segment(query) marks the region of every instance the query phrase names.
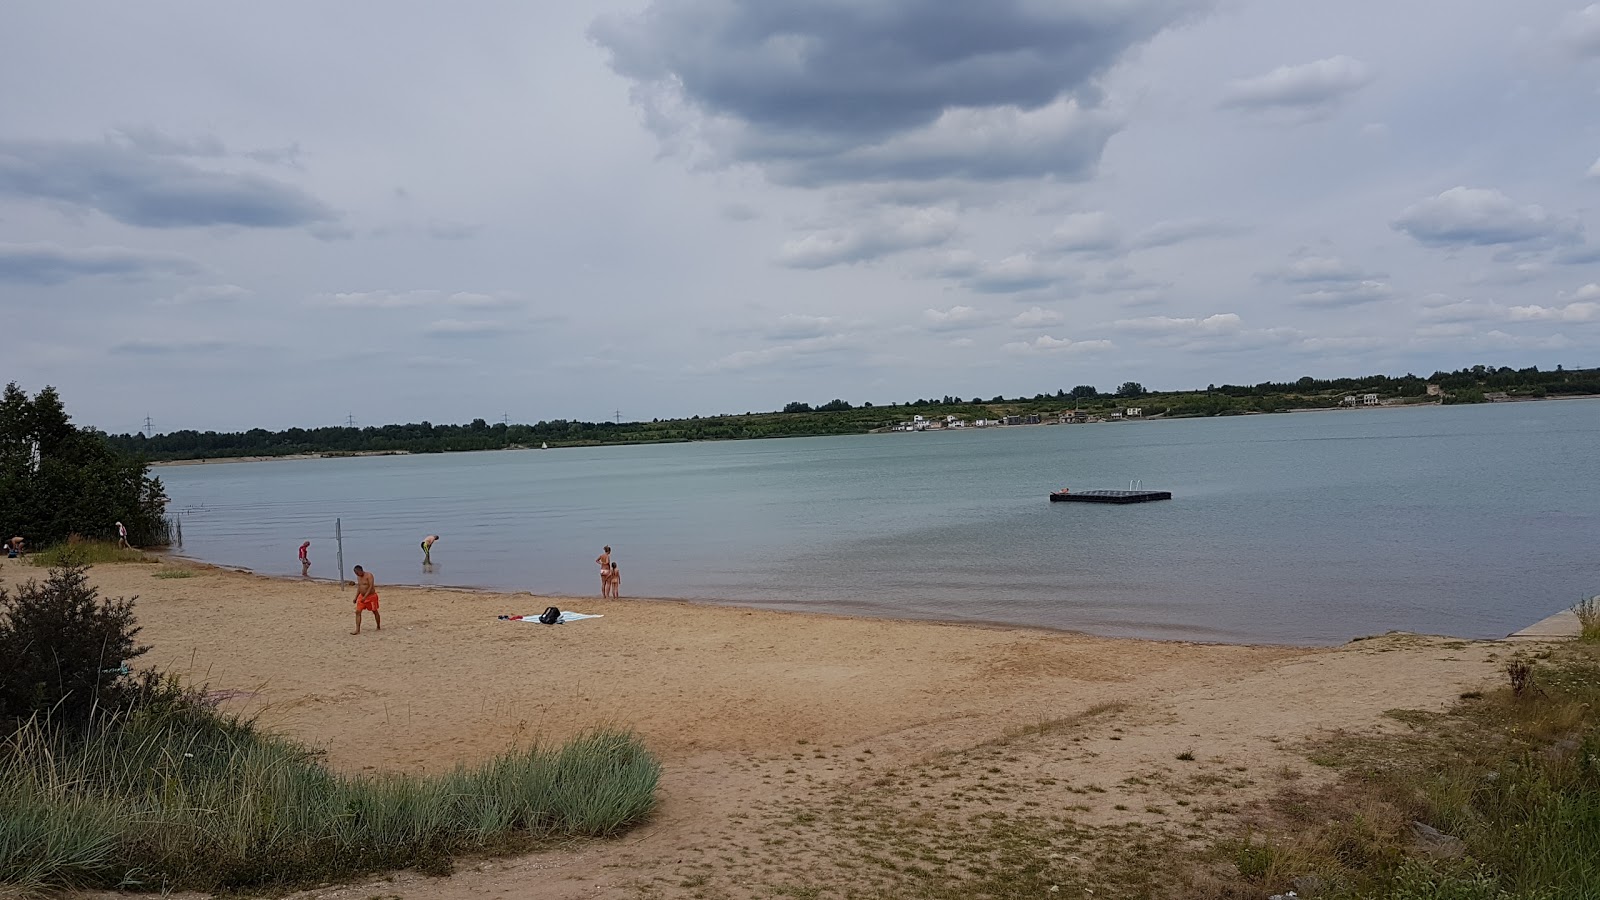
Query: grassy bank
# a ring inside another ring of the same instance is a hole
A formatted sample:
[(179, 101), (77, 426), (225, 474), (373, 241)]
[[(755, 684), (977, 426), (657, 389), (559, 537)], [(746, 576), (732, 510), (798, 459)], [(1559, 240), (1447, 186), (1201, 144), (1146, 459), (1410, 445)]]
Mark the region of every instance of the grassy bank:
[(175, 704), (97, 726), (85, 739), (66, 740), (35, 725), (24, 726), (0, 750), (0, 892), (27, 895), (74, 887), (225, 890), (264, 886), (289, 887), (387, 869), (447, 870), (454, 855), (521, 850), (551, 839), (611, 835), (648, 816), (654, 805), (660, 764), (629, 733), (593, 732), (559, 747), (522, 749), (438, 776), (343, 776), (328, 771), (315, 751), (193, 704)]
[(1232, 850), (1239, 868), (1262, 886), (1277, 887), (1311, 873), (1326, 887), (1314, 896), (1342, 898), (1408, 897), (1471, 900), (1542, 900), (1558, 898), (1600, 898), (1600, 645), (1583, 641), (1531, 658), (1515, 657), (1507, 663), (1508, 685), (1487, 695), (1469, 694), (1450, 713), (1390, 712), (1410, 728), (1408, 735), (1375, 739), (1340, 739), (1328, 743), (1312, 759), (1344, 773), (1339, 789), (1313, 797), (1286, 792), (1274, 809), (1293, 826), (1277, 837), (1244, 842)]
[(68, 565), (92, 565), (108, 563), (137, 562), (155, 563), (159, 560), (136, 549), (122, 548), (114, 541), (98, 541), (81, 540), (55, 544), (38, 551), (27, 554), (24, 558), (34, 566), (52, 568)]

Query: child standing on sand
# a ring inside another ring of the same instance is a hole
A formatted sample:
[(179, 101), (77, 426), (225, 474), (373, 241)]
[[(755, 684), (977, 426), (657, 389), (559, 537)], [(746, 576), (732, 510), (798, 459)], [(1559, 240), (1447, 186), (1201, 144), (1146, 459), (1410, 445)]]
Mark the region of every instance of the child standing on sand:
[(610, 569), (607, 578), (609, 589), (609, 596), (614, 599), (620, 597), (620, 571), (616, 562), (611, 562)]

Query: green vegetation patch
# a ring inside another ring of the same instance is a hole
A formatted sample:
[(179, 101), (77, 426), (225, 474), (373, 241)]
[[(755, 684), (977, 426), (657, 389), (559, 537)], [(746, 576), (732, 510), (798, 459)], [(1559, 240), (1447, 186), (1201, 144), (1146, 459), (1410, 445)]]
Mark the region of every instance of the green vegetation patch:
[(1571, 608), (1579, 621), (1580, 631), (1579, 639), (1586, 643), (1600, 643), (1600, 596), (1590, 596), (1579, 601)]
[(1249, 883), (1277, 893), (1310, 876), (1320, 887), (1315, 896), (1345, 900), (1400, 897), (1475, 900), (1541, 900), (1600, 897), (1600, 647), (1576, 643), (1537, 661), (1518, 657), (1507, 664), (1507, 686), (1466, 700), (1449, 713), (1394, 715), (1411, 727), (1408, 734), (1384, 737), (1340, 737), (1319, 748), (1317, 758), (1345, 772), (1337, 788), (1312, 796), (1285, 790), (1274, 806), (1300, 827), (1280, 827), (1271, 838), (1249, 838), (1222, 849)]
[(151, 890), (230, 890), (265, 886), (290, 887), (396, 867), (445, 872), (457, 854), (527, 850), (542, 840), (614, 834), (645, 818), (654, 807), (660, 765), (630, 733), (602, 731), (585, 734), (560, 747), (522, 749), (438, 776), (342, 776), (327, 770), (320, 753), (208, 709), (181, 705), (99, 724), (85, 737), (68, 739), (35, 723), (18, 730), (0, 750), (0, 884), (29, 895), (67, 888), (118, 887)]
[(73, 565), (82, 566), (101, 564), (135, 562), (156, 563), (160, 560), (138, 550), (123, 548), (113, 541), (71, 541), (58, 543), (32, 554), (27, 555), (27, 560), (35, 566), (50, 568)]
[(329, 770), (320, 751), (258, 729), (252, 721), (219, 712), (205, 695), (153, 670), (134, 673), (129, 664), (147, 650), (137, 644), (132, 600), (100, 598), (80, 564), (53, 569), (46, 580), (0, 589), (0, 896), (33, 896), (76, 887), (228, 891), (262, 887), (292, 887), (390, 868), (444, 872), (457, 854), (521, 851), (547, 840), (612, 835), (647, 817), (654, 807), (661, 765), (629, 731), (586, 732), (562, 746), (517, 748), (483, 763), (434, 776), (337, 774)]

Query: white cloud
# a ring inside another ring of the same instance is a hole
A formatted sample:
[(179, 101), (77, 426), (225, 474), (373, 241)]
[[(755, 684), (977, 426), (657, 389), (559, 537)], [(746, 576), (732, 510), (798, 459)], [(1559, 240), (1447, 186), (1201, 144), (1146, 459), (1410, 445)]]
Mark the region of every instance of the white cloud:
[(444, 302), (451, 306), (467, 309), (477, 309), (500, 308), (513, 304), (513, 299), (510, 295), (502, 294), (490, 294), (471, 292), (457, 292), (448, 296)]
[(1360, 268), (1337, 257), (1312, 257), (1298, 258), (1286, 266), (1262, 274), (1263, 278), (1293, 283), (1311, 283), (1350, 282), (1370, 279), (1374, 277)]
[(963, 305), (957, 305), (946, 309), (929, 308), (924, 311), (925, 326), (928, 330), (939, 331), (962, 330), (987, 324), (991, 318), (979, 309)]
[(1562, 305), (1545, 306), (1534, 304), (1508, 307), (1508, 318), (1513, 321), (1550, 321), (1576, 323), (1600, 320), (1600, 283), (1587, 283), (1569, 295), (1563, 294), (1558, 298), (1569, 301)]
[(184, 289), (175, 294), (157, 301), (157, 305), (198, 305), (228, 303), (251, 295), (251, 291), (234, 284), (192, 286)]
[(1231, 237), (1244, 234), (1247, 230), (1240, 226), (1209, 219), (1161, 220), (1138, 233), (1133, 240), (1133, 246), (1141, 248), (1163, 247), (1195, 240)]
[(866, 261), (909, 249), (932, 247), (945, 243), (956, 233), (959, 223), (956, 213), (944, 208), (924, 208), (890, 214), (873, 224), (816, 231), (783, 244), (778, 255), (778, 263), (792, 268), (813, 269)]
[(505, 331), (505, 326), (502, 322), (483, 320), (466, 320), (448, 318), (432, 321), (426, 328), (426, 333), (433, 336), (450, 336), (465, 337), (488, 336)]
[(1600, 4), (1591, 4), (1581, 10), (1571, 13), (1564, 21), (1559, 33), (1559, 39), (1571, 50), (1581, 56), (1600, 56)]
[(409, 308), (423, 305), (438, 294), (433, 291), (369, 291), (367, 292), (342, 292), (315, 295), (312, 299), (314, 303), (333, 307), (371, 309)]
[(1239, 315), (1232, 313), (1220, 313), (1201, 318), (1181, 318), (1165, 316), (1155, 316), (1118, 320), (1112, 326), (1125, 331), (1160, 333), (1220, 333), (1238, 330), (1242, 325), (1242, 320)]
[(1074, 273), (1057, 262), (1044, 260), (1030, 253), (1017, 253), (995, 262), (981, 263), (966, 281), (968, 288), (981, 293), (1014, 293), (1045, 288), (1075, 279)]
[(1295, 302), (1302, 306), (1326, 308), (1345, 307), (1384, 300), (1393, 296), (1393, 291), (1387, 283), (1375, 280), (1365, 280), (1357, 282), (1329, 286), (1295, 295)]
[(765, 333), (768, 338), (778, 340), (789, 340), (819, 337), (837, 332), (842, 320), (838, 317), (797, 314), (786, 314), (779, 317), (776, 325)]
[(1095, 211), (1071, 214), (1051, 233), (1045, 245), (1050, 249), (1064, 253), (1102, 253), (1115, 250), (1122, 244), (1121, 232), (1105, 212)]
[(1038, 306), (1034, 306), (1028, 310), (1020, 313), (1011, 319), (1011, 324), (1016, 327), (1023, 328), (1034, 328), (1063, 323), (1065, 316), (1056, 310), (1048, 310)]
[(1449, 323), (1482, 321), (1503, 319), (1507, 314), (1504, 307), (1492, 301), (1469, 299), (1458, 299), (1443, 295), (1431, 295), (1423, 300), (1422, 313), (1423, 317), (1432, 321)]
[(314, 295), (309, 301), (315, 305), (354, 309), (404, 309), (435, 305), (440, 305), (463, 309), (484, 309), (505, 307), (514, 303), (515, 295), (510, 293), (446, 292), (438, 290), (410, 290), (404, 291), (378, 290), (376, 291), (326, 293)]
[(1597, 158), (1596, 162), (1589, 168), (1586, 174), (1587, 177), (1593, 179), (1600, 179), (1600, 158)]
[(1600, 303), (1592, 302), (1576, 302), (1565, 305), (1548, 307), (1537, 305), (1513, 306), (1508, 309), (1509, 318), (1513, 321), (1535, 321), (1588, 322), (1600, 318)]
[(1314, 110), (1328, 107), (1371, 82), (1375, 74), (1371, 67), (1356, 59), (1341, 55), (1297, 66), (1282, 66), (1264, 75), (1233, 81), (1228, 87), (1221, 102), (1221, 106), (1246, 109), (1281, 109)]
[(1457, 186), (1407, 207), (1393, 223), (1393, 227), (1427, 246), (1440, 247), (1578, 243), (1582, 241), (1582, 226), (1576, 219), (1550, 214), (1538, 205), (1518, 205), (1506, 195), (1496, 190)]
[(1033, 340), (1007, 343), (1001, 347), (1005, 351), (1018, 354), (1043, 353), (1071, 353), (1104, 351), (1114, 349), (1113, 341), (1103, 339), (1079, 341), (1060, 339), (1047, 335), (1042, 335)]
[(843, 351), (854, 349), (855, 341), (847, 336), (835, 334), (754, 350), (737, 351), (714, 361), (710, 365), (693, 370), (711, 373), (725, 371), (741, 371), (787, 363), (816, 365), (826, 358)]

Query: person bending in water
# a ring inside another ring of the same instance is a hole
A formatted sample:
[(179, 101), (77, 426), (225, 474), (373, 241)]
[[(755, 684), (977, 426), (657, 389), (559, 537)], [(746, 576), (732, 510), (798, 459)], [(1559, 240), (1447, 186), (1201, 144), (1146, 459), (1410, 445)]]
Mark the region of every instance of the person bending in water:
[(610, 546), (605, 546), (601, 555), (597, 557), (596, 562), (600, 568), (600, 572), (602, 593), (602, 597), (609, 597), (610, 567), (610, 555), (612, 551)]
[(420, 545), (424, 555), (423, 565), (431, 565), (431, 547), (441, 538), (437, 535), (429, 535), (423, 539)]
[(373, 574), (365, 571), (362, 566), (356, 565), (353, 570), (356, 577), (355, 618), (356, 629), (351, 634), (359, 635), (361, 631), (362, 611), (371, 610), (377, 631), (381, 629), (381, 616), (379, 610), (379, 597), (375, 590)]

